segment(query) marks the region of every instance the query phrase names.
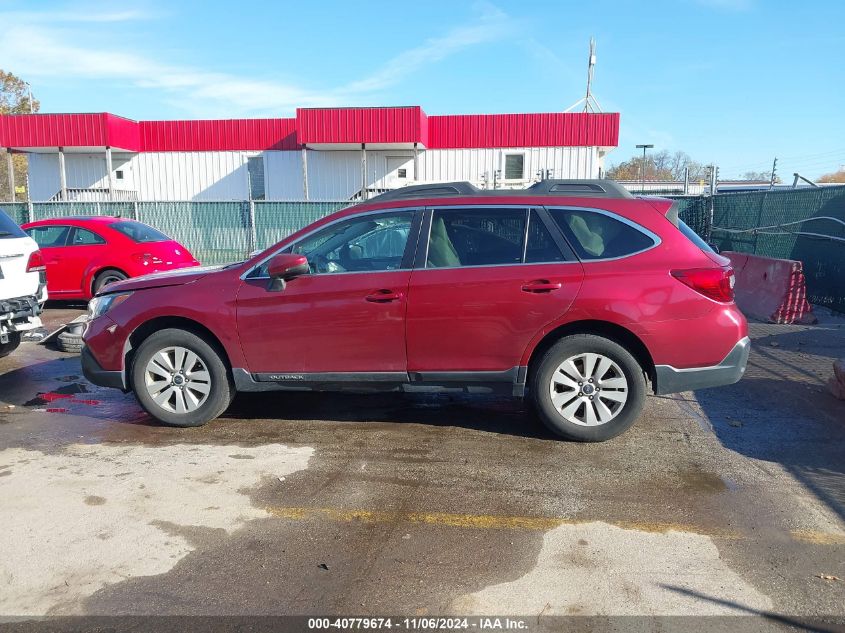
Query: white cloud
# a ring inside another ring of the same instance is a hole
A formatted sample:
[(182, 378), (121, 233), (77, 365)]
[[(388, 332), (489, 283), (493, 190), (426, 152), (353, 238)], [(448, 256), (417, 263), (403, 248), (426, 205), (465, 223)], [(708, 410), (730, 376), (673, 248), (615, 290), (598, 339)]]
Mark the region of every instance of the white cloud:
[(153, 54), (86, 45), (93, 38), (86, 32), (98, 23), (146, 19), (151, 14), (138, 11), (64, 13), (0, 12), (0, 22), (10, 26), (0, 31), (0, 58), (7, 69), (27, 78), (115, 81), (162, 92), (161, 101), (177, 105), (194, 116), (217, 115), (236, 116), (262, 114), (291, 114), (296, 107), (313, 106), (353, 105), (405, 80), (410, 74), (474, 46), (511, 37), (519, 28), (518, 23), (494, 6), (486, 4), (475, 5), (480, 15), (471, 23), (455, 27), (440, 36), (428, 39), (420, 45), (399, 53), (364, 77), (341, 85), (323, 89), (278, 81), (271, 78), (251, 78), (179, 64), (163, 62)]

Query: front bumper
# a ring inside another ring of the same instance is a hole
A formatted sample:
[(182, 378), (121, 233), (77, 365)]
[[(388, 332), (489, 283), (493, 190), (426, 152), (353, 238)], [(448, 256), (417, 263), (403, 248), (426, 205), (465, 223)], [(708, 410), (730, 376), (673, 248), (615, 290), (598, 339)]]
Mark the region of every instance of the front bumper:
[(713, 366), (682, 369), (678, 369), (670, 365), (655, 365), (655, 381), (654, 392), (658, 395), (662, 395), (711, 387), (727, 385), (738, 382), (742, 377), (745, 371), (750, 352), (750, 339), (746, 336), (738, 342), (727, 356), (718, 364)]
[(119, 389), (125, 392), (127, 390), (124, 372), (120, 370), (106, 370), (101, 367), (91, 352), (87, 347), (83, 347), (81, 354), (81, 363), (83, 374), (87, 380), (93, 384), (100, 386)]

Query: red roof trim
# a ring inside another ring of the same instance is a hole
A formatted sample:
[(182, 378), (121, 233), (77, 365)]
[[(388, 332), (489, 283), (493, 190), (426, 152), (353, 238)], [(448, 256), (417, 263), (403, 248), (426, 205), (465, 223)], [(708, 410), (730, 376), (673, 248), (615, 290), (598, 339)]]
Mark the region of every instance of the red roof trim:
[(427, 146), (427, 138), (423, 137), (425, 114), (419, 106), (405, 107), (363, 108), (319, 108), (297, 109), (296, 123), (299, 142), (305, 144), (336, 143), (340, 144), (379, 143), (419, 143)]
[(430, 149), (559, 146), (617, 146), (620, 114), (551, 113), (427, 116), (419, 106), (391, 108), (330, 108), (298, 109), (296, 118), (272, 119), (133, 121), (109, 113), (71, 114), (0, 115), (0, 147), (22, 148), (37, 147), (111, 147), (132, 151), (176, 151), (297, 150), (304, 144), (360, 144), (418, 143)]

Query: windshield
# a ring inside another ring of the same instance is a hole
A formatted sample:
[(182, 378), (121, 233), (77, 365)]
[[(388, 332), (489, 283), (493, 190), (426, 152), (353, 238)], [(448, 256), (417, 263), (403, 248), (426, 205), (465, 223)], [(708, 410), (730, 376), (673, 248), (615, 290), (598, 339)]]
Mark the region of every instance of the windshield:
[(136, 242), (143, 243), (169, 241), (172, 239), (163, 233), (143, 223), (131, 220), (122, 220), (109, 225), (110, 228), (121, 233)]

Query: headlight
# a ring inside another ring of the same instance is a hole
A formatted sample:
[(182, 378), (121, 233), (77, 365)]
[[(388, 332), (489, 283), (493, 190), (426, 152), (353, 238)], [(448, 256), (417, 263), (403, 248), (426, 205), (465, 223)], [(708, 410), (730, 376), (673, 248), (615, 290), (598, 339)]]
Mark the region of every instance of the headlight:
[(95, 297), (90, 300), (88, 306), (88, 319), (92, 320), (104, 314), (121, 303), (133, 293), (121, 293), (111, 294)]

